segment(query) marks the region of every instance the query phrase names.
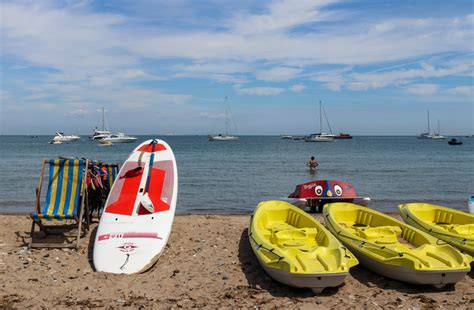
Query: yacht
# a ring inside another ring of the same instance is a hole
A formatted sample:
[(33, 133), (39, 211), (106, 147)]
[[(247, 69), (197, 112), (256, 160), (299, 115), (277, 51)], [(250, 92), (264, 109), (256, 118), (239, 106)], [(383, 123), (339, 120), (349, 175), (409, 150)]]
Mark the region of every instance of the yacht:
[(95, 140), (100, 140), (112, 134), (108, 129), (108, 128), (105, 116), (105, 109), (106, 108), (102, 107), (102, 130), (100, 130), (96, 127), (94, 131), (92, 137), (91, 135), (90, 139)]
[(108, 144), (109, 142), (114, 143), (131, 143), (136, 141), (138, 139), (137, 138), (132, 136), (128, 136), (123, 133), (119, 133), (117, 134), (111, 134), (101, 139), (100, 142), (103, 144)]
[(58, 131), (52, 141), (61, 142), (69, 142), (73, 141), (80, 140), (80, 136), (76, 135), (66, 135), (63, 133)]
[(289, 140), (293, 139), (293, 136), (284, 134), (283, 134), (279, 136), (281, 137), (279, 138), (284, 139), (289, 139)]
[(427, 113), (427, 125), (428, 125), (427, 129), (428, 129), (426, 133), (422, 133), (416, 137), (419, 139), (428, 139), (435, 140), (446, 139), (446, 137), (440, 134), (439, 119), (438, 122), (438, 132), (436, 133), (431, 133), (430, 130), (430, 114), (428, 110)]
[[(333, 133), (326, 114), (323, 108), (321, 101), (319, 102), (320, 126), (320, 132), (318, 133), (308, 135), (310, 136), (305, 137), (305, 142), (334, 142), (335, 137), (337, 136), (333, 134)], [(323, 124), (322, 118), (323, 112), (325, 117), (330, 133), (324, 133), (322, 129), (322, 122)]]
[(334, 135), (323, 133), (317, 133), (313, 134), (308, 135), (310, 136), (305, 137), (305, 142), (334, 142), (334, 138), (335, 139)]
[(235, 141), (239, 140), (239, 137), (225, 134), (219, 134), (217, 135), (208, 135), (209, 141)]
[(438, 132), (433, 134), (432, 137), (433, 141), (434, 140), (446, 139), (446, 137), (440, 134), (440, 130), (439, 119), (438, 122)]
[(211, 141), (235, 141), (240, 140), (238, 136), (229, 135), (229, 124), (230, 112), (230, 108), (227, 102), (227, 95), (225, 98), (226, 109), (225, 112), (225, 134), (211, 135), (208, 136), (208, 140)]

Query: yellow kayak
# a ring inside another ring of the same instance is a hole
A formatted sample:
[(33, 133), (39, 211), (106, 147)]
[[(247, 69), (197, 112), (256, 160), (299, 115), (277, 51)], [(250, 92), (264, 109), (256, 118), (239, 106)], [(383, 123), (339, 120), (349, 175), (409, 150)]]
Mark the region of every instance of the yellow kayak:
[(424, 203), (412, 203), (408, 204), (403, 204), (399, 206), (400, 213), (404, 221), (414, 227), (424, 231), (435, 237), (444, 241), (454, 246), (472, 256), (474, 256), (474, 215), (460, 211), (436, 205)]
[(472, 259), (469, 255), (464, 254), (448, 244), (439, 245), (439, 240), (430, 235), (391, 217), (371, 209), (350, 203), (334, 203), (324, 205), (323, 211), (326, 227), (352, 252), (365, 267), (387, 277), (406, 282), (418, 284), (429, 284), (437, 286), (442, 286), (460, 281), (470, 270), (470, 263)]
[(280, 201), (265, 201), (258, 205), (252, 217), (249, 230), (249, 238), (252, 249), (266, 272), (274, 279), (288, 286), (310, 288), (317, 294), (327, 287), (336, 287), (342, 284), (350, 268), (358, 264), (357, 259), (332, 235), (314, 218), (298, 208), (286, 202)]

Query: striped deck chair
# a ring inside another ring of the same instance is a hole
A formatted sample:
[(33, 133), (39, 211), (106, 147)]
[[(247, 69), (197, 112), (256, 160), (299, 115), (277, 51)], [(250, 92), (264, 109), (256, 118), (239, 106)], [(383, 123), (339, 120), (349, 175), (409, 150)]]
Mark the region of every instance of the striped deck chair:
[[(88, 220), (85, 212), (87, 212), (86, 196), (87, 194), (85, 180), (88, 164), (88, 160), (70, 159), (56, 159), (54, 160), (43, 160), (42, 169), (40, 179), (36, 193), (37, 198), (36, 203), (35, 213), (31, 214), (32, 222), (30, 247), (74, 247), (78, 248), (82, 230), (87, 231), (88, 227)], [(66, 240), (66, 244), (48, 243), (37, 243), (33, 241), (36, 224), (45, 234), (58, 234), (58, 229)], [(44, 205), (41, 207), (41, 192), (46, 166), (49, 166), (49, 180)], [(67, 228), (72, 229), (77, 227), (77, 235), (68, 235), (63, 231)], [(75, 244), (69, 240), (71, 237), (76, 238)], [(50, 225), (46, 225), (45, 222), (50, 222)]]

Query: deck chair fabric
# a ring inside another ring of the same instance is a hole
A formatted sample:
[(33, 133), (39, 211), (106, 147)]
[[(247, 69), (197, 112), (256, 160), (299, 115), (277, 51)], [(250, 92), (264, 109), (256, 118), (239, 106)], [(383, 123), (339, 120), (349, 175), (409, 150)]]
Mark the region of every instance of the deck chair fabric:
[(99, 168), (105, 167), (107, 171), (108, 176), (107, 181), (108, 181), (109, 189), (113, 187), (112, 186), (114, 182), (117, 177), (119, 168), (117, 164), (111, 164), (103, 163), (99, 163)]
[[(39, 185), (37, 191), (37, 200), (36, 213), (31, 214), (32, 222), (30, 247), (35, 247), (33, 240), (33, 236), (35, 225), (38, 225), (41, 230), (48, 234), (50, 229), (57, 229), (60, 225), (47, 225), (43, 222), (54, 222), (73, 221), (77, 225), (78, 233), (75, 247), (78, 247), (81, 232), (81, 228), (88, 229), (87, 220), (83, 228), (84, 215), (85, 209), (84, 201), (85, 191), (85, 177), (88, 166), (88, 160), (70, 159), (43, 160), (43, 166)], [(49, 165), (49, 176), (46, 195), (44, 204), (41, 208), (41, 189), (43, 181), (45, 168)], [(72, 246), (69, 244), (65, 245), (56, 245), (59, 247)], [(51, 247), (44, 243), (38, 246)]]
[(33, 214), (32, 217), (37, 220), (52, 220), (73, 219), (78, 216), (79, 207), (81, 203), (81, 192), (83, 184), (85, 160), (64, 160), (58, 159), (56, 160), (49, 160), (49, 180), (45, 203), (40, 213)]

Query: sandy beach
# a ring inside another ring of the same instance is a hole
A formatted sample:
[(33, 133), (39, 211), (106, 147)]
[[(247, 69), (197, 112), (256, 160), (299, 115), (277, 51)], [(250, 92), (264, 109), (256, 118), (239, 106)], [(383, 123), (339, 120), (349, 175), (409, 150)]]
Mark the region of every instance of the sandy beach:
[(80, 250), (42, 249), (28, 250), (27, 245), (31, 221), (27, 215), (0, 215), (0, 308), (90, 308), (94, 307), (109, 308), (136, 307), (153, 308), (254, 308), (302, 308), (306, 309), (359, 308), (456, 308), (460, 309), (474, 307), (474, 273), (472, 272), (454, 286), (448, 286), (442, 289), (406, 284), (382, 277), (360, 266), (352, 269), (343, 286), (325, 290), (321, 295), (314, 295), (310, 290), (290, 288), (274, 281), (266, 275), (258, 263), (249, 245), (247, 234), (249, 215), (180, 215), (176, 217), (171, 236), (165, 252), (151, 269), (145, 273), (133, 275), (115, 275), (94, 272), (91, 259), (93, 240), (97, 224), (92, 225), (89, 235), (81, 240)]

